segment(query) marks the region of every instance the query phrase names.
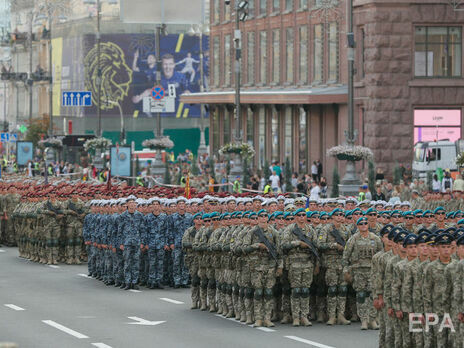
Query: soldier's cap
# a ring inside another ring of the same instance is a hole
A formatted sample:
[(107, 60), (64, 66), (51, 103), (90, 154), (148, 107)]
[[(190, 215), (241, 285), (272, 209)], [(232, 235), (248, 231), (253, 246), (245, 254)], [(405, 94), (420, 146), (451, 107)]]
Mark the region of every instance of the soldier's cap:
[(200, 212), (193, 215), (193, 220), (201, 220), (203, 216), (204, 215)]
[(406, 211), (402, 213), (403, 218), (404, 217), (409, 216), (414, 216), (413, 212), (411, 211)]
[(306, 214), (307, 220), (310, 220), (311, 217), (313, 212), (308, 210), (307, 212), (306, 210)]
[(419, 194), (418, 190), (415, 189), (411, 191), (413, 192), (411, 193), (415, 194), (419, 195)]
[(360, 202), (359, 201), (358, 206), (370, 206), (370, 201), (368, 200), (364, 200)]
[(259, 215), (255, 212), (251, 212), (248, 214), (248, 218), (251, 219), (256, 219), (258, 216)]
[(464, 245), (464, 235), (462, 236), (461, 236), (457, 239), (456, 244), (457, 246), (462, 245)]
[(235, 213), (235, 218), (242, 218), (243, 217), (243, 213), (240, 211)]
[(336, 201), (338, 205), (342, 205), (345, 206), (346, 201), (342, 199), (339, 199)]
[(255, 196), (252, 198), (253, 203), (255, 201), (261, 201), (261, 202), (265, 199), (259, 195)]
[(440, 206), (436, 208), (433, 212), (435, 214), (437, 214), (439, 212), (445, 212), (445, 209), (442, 207)]
[(320, 213), (317, 211), (312, 211), (310, 217), (312, 218), (316, 218), (320, 217)]
[(284, 212), (280, 211), (276, 211), (275, 213), (274, 211), (274, 215), (277, 219), (278, 216), (282, 216), (283, 218)]
[(354, 215), (358, 213), (360, 213), (362, 215), (364, 214), (362, 210), (360, 208), (356, 208), (352, 210), (352, 214)]
[(301, 208), (296, 209), (293, 213), (294, 217), (295, 216), (301, 213), (306, 213), (305, 209)]
[(258, 211), (257, 214), (259, 216), (268, 216), (268, 212), (264, 209), (262, 209)]
[(210, 218), (213, 220), (219, 220), (220, 218), (220, 214), (217, 212), (214, 212), (210, 213)]
[(403, 242), (403, 247), (405, 247), (409, 245), (415, 245), (417, 241), (417, 237), (416, 235), (411, 233), (407, 235)]
[(447, 228), (445, 231), (444, 229), (444, 233), (453, 234), (457, 231), (457, 228), (455, 227), (451, 227)]
[(365, 211), (365, 215), (367, 215), (374, 212), (377, 213), (377, 210), (376, 209), (371, 207), (372, 208), (370, 208)]
[(310, 204), (311, 203), (316, 203), (317, 205), (318, 201), (319, 200), (312, 198), (310, 198), (306, 201)]
[(126, 199), (126, 203), (128, 203), (130, 201), (136, 201), (137, 199), (137, 197), (133, 195), (129, 195)]
[(464, 225), (464, 219), (460, 219), (459, 221), (458, 219), (457, 225)]
[(231, 213), (227, 212), (225, 212), (222, 214), (220, 219), (223, 220), (229, 220), (231, 217)]
[(453, 211), (452, 212), (448, 212), (445, 216), (446, 219), (450, 219), (454, 218), (457, 212)]
[(353, 216), (352, 215), (352, 210), (349, 210), (345, 211), (345, 217)]
[(373, 203), (374, 207), (383, 207), (385, 206), (385, 202), (381, 201), (377, 201)]
[(291, 204), (294, 204), (294, 199), (290, 198), (286, 198), (288, 199), (285, 199), (284, 204), (284, 206)]
[(400, 210), (395, 209), (395, 211), (394, 209), (391, 213), (391, 216), (396, 215), (402, 215), (403, 212)]
[(285, 212), (284, 215), (284, 219), (292, 218), (293, 220), (293, 214), (290, 212)]
[(423, 212), (421, 209), (417, 209), (413, 211), (413, 215), (417, 217), (417, 216), (422, 214)]
[(274, 214), (276, 213), (271, 213), (273, 214), (269, 214), (268, 217), (268, 222), (272, 220), (272, 221), (275, 220), (276, 215)]
[(279, 201), (284, 201), (285, 199), (285, 197), (281, 195), (279, 195), (276, 199)]
[(344, 214), (344, 210), (340, 208), (336, 208), (332, 210), (329, 214), (330, 218), (331, 217), (337, 214)]
[(209, 221), (210, 219), (210, 214), (208, 213), (204, 214), (202, 216), (203, 221)]
[(426, 243), (428, 238), (430, 235), (431, 234), (425, 231), (424, 231), (420, 233), (419, 233), (416, 240), (416, 244), (421, 244)]
[(383, 226), (380, 232), (380, 236), (382, 236), (389, 233), (394, 227), (392, 224), (385, 224), (387, 225)]
[(393, 241), (396, 243), (402, 243), (408, 234), (408, 232), (403, 230), (396, 234), (396, 235)]
[(230, 202), (236, 202), (236, 198), (233, 196), (229, 196), (225, 198), (225, 200), (227, 203)]
[(263, 201), (263, 204), (268, 206), (272, 204), (278, 204), (278, 201), (274, 198), (269, 198), (271, 199), (267, 199), (264, 203)]
[(436, 234), (430, 234), (427, 239), (426, 242), (426, 244), (431, 245), (435, 245), (435, 242), (438, 235)]
[(325, 219), (325, 220), (329, 219), (329, 214), (325, 212), (319, 212), (319, 218), (321, 219)]
[(459, 210), (457, 211), (453, 214), (453, 218), (462, 218), (464, 215), (462, 211)]
[(439, 245), (447, 245), (451, 244), (454, 240), (454, 237), (448, 233), (440, 233), (435, 240), (435, 243)]
[(252, 212), (250, 211), (246, 211), (242, 213), (242, 218), (248, 218), (250, 213)]
[(300, 197), (295, 198), (294, 200), (295, 204), (297, 203), (304, 204), (306, 203), (306, 199), (305, 198), (300, 196)]
[(363, 216), (364, 217), (360, 217), (356, 222), (356, 225), (358, 225), (363, 222), (367, 222), (368, 220), (367, 218)]
[(285, 211), (288, 212), (292, 212), (297, 208), (292, 204), (288, 204), (290, 205), (285, 206)]
[(422, 215), (422, 217), (426, 217), (427, 215), (431, 215), (434, 213), (430, 210), (425, 210)]
[(394, 239), (398, 233), (402, 231), (401, 227), (394, 227), (388, 234), (388, 239), (394, 241)]
[(357, 202), (356, 198), (352, 197), (347, 197), (345, 201), (347, 203), (357, 203)]
[(389, 211), (383, 211), (379, 213), (381, 214), (379, 215), (386, 217), (384, 216), (388, 217), (391, 217), (391, 212)]
[(184, 201), (182, 202), (187, 203), (188, 200), (183, 196), (179, 196), (179, 198), (178, 196), (176, 200), (177, 202), (177, 203), (181, 201)]
[(405, 201), (401, 203), (400, 206), (406, 206), (410, 207), (411, 205), (411, 203), (407, 201)]

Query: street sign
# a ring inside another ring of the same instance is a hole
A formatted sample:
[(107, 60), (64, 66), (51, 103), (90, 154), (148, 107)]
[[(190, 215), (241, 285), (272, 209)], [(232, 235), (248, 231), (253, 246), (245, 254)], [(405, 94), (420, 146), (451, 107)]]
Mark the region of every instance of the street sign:
[(86, 91), (66, 91), (62, 92), (62, 106), (70, 107), (81, 106), (92, 106), (92, 92)]
[(13, 134), (7, 133), (2, 132), (1, 134), (0, 132), (0, 140), (2, 143), (7, 142), (16, 142), (17, 140), (17, 134)]
[(152, 90), (152, 98), (156, 100), (163, 100), (163, 99), (165, 96), (165, 91), (163, 87), (161, 86), (155, 86)]
[(9, 139), (10, 142), (16, 142), (17, 140), (17, 134), (10, 134)]
[(144, 97), (143, 100), (143, 112), (148, 113), (171, 113), (175, 112), (175, 98), (169, 97), (165, 97), (164, 99), (160, 100), (156, 100), (150, 97)]

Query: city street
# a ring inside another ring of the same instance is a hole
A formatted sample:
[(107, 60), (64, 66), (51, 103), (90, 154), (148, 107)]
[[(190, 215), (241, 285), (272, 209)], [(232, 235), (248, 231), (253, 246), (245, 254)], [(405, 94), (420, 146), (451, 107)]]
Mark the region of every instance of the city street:
[(288, 325), (278, 325), (274, 328), (253, 328), (211, 313), (190, 310), (189, 289), (146, 290), (148, 289), (124, 291), (87, 277), (86, 265), (74, 266), (63, 265), (49, 266), (33, 263), (18, 257), (17, 249), (2, 247), (0, 253), (0, 342), (15, 342), (22, 348), (27, 348), (122, 347), (138, 348), (159, 346), (170, 347), (316, 347), (324, 348), (335, 347), (376, 347), (378, 343), (378, 331), (360, 332), (359, 325), (328, 327), (322, 324), (316, 324), (310, 328), (294, 328)]

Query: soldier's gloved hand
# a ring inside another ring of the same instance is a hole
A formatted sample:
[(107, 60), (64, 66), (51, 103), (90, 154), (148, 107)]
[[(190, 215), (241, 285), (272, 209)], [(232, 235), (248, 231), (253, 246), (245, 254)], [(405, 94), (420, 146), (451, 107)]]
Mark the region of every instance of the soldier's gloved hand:
[(393, 308), (388, 308), (387, 314), (391, 317), (394, 318), (394, 312)]
[(171, 250), (174, 250), (175, 247), (174, 244), (171, 244), (170, 247)]
[(167, 245), (165, 245), (164, 248), (165, 251), (169, 251), (169, 246)]
[(277, 268), (276, 272), (276, 276), (279, 277), (282, 275), (283, 271), (283, 269), (281, 268)]
[(403, 312), (398, 310), (396, 312), (396, 317), (399, 319), (403, 319)]
[(120, 250), (124, 251), (122, 250), (124, 250), (124, 245), (120, 245)]
[(305, 248), (309, 248), (309, 246), (305, 243), (302, 241), (300, 241), (299, 244), (300, 247)]
[(140, 244), (140, 249), (144, 249), (144, 245), (142, 244)]
[(464, 313), (460, 312), (462, 313), (459, 313), (457, 317), (460, 322), (464, 322)]
[(259, 243), (259, 249), (266, 250), (267, 250), (267, 246), (266, 248), (265, 244), (261, 243)]

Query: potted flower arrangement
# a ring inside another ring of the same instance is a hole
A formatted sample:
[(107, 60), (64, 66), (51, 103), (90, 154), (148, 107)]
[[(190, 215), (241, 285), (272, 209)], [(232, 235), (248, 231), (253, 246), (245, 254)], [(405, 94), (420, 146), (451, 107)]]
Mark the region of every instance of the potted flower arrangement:
[(112, 146), (112, 141), (106, 138), (102, 137), (98, 137), (96, 138), (88, 139), (84, 144), (83, 146), (85, 150), (85, 151), (90, 152), (94, 154), (97, 150), (103, 151), (107, 149), (111, 146)]
[(455, 161), (456, 161), (457, 168), (458, 167), (463, 167), (464, 165), (464, 152), (460, 153), (457, 157)]
[(255, 155), (255, 151), (252, 146), (251, 146), (247, 143), (228, 143), (223, 146), (223, 147), (219, 149), (219, 153), (220, 155), (231, 154), (240, 154), (243, 158), (250, 159)]
[(148, 139), (144, 141), (143, 141), (142, 145), (143, 147), (147, 147), (153, 150), (162, 150), (174, 147), (174, 144), (172, 140), (167, 136), (163, 137), (154, 139)]
[(44, 148), (50, 148), (59, 149), (63, 147), (62, 140), (59, 138), (49, 138), (41, 140), (38, 143), (39, 147)]
[(339, 160), (354, 161), (368, 160), (372, 160), (374, 156), (372, 150), (366, 147), (361, 146), (357, 145), (353, 146), (342, 145), (338, 145), (329, 149), (327, 152), (328, 157), (329, 156), (335, 157)]

